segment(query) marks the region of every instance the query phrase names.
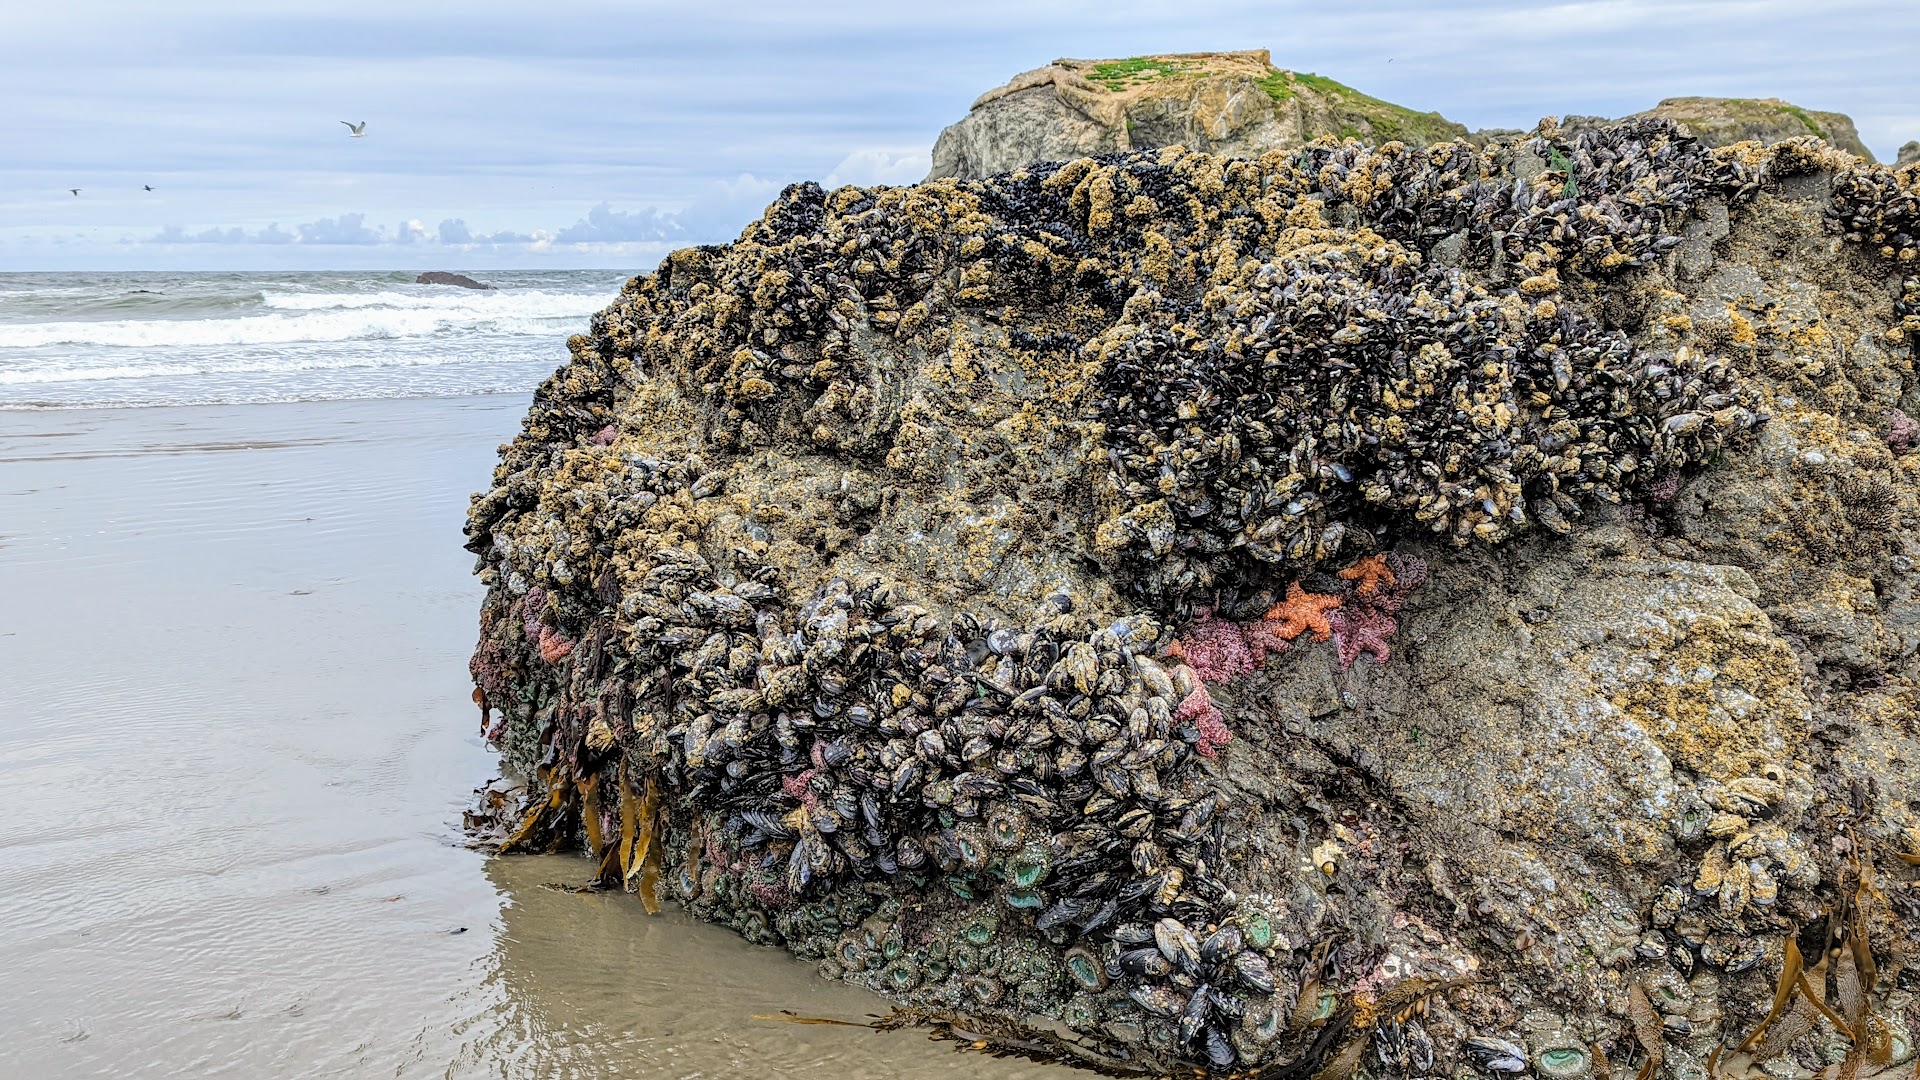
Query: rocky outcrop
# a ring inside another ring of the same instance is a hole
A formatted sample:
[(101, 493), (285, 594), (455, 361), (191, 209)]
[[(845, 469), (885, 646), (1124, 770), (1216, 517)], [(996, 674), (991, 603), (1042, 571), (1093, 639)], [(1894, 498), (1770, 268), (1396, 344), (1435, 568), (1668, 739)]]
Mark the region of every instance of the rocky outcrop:
[(1235, 157), (1251, 157), (1270, 150), (1296, 147), (1324, 134), (1377, 141), (1400, 139), (1418, 145), (1466, 134), (1464, 128), (1432, 113), (1420, 113), (1375, 99), (1327, 78), (1274, 68), (1266, 49), (1241, 52), (1157, 55), (1116, 60), (1062, 60), (1018, 76), (975, 101), (967, 117), (943, 130), (934, 147), (931, 177), (978, 178), (1036, 162), (1175, 145)]
[(1846, 157), (1811, 139), (1708, 150), (1659, 120), (1478, 147), (1329, 145), (1237, 161), (1177, 149), (872, 191), (794, 185), (732, 245), (679, 252), (623, 290), (539, 393), (468, 524), (487, 594), (473, 670), (490, 737), (530, 787), (507, 846), (584, 849), (597, 882), (668, 900), (890, 996), (970, 1042), (1148, 1074), (1186, 1066), (1301, 1077), (1532, 1072), (1561, 1079), (1792, 1069), (1795, 1075), (1910, 1076), (1920, 1010), (1920, 658), (1920, 388), (1919, 178)]
[[(940, 132), (928, 178), (977, 178), (1035, 163), (1177, 145), (1228, 157), (1255, 157), (1268, 151), (1292, 149), (1323, 136), (1377, 143), (1398, 139), (1418, 146), (1465, 136), (1480, 146), (1526, 136), (1520, 129), (1488, 129), (1472, 133), (1434, 113), (1422, 113), (1373, 98), (1325, 77), (1275, 68), (1266, 49), (1240, 52), (1154, 55), (1115, 60), (1060, 60), (1020, 75), (975, 100), (967, 116)], [(1653, 118), (1674, 121), (1707, 146), (1724, 146), (1743, 141), (1775, 142), (1813, 136), (1872, 163), (1875, 159), (1846, 114), (1809, 110), (1778, 99), (1682, 97), (1665, 99), (1654, 108), (1625, 119)], [(1599, 117), (1566, 116), (1563, 126), (1571, 133), (1621, 122)]]
[(447, 285), (478, 290), (490, 290), (494, 288), (491, 284), (483, 283), (462, 274), (448, 272), (435, 271), (418, 274), (414, 283), (423, 284)]
[(1920, 141), (1909, 141), (1901, 146), (1899, 150), (1896, 163), (1903, 166), (1920, 162)]
[(1720, 146), (1751, 140), (1769, 144), (1785, 140), (1813, 136), (1871, 163), (1876, 159), (1860, 139), (1853, 122), (1846, 114), (1809, 110), (1775, 98), (1754, 99), (1706, 97), (1665, 98), (1654, 108), (1634, 116), (1671, 120), (1681, 125), (1707, 145)]

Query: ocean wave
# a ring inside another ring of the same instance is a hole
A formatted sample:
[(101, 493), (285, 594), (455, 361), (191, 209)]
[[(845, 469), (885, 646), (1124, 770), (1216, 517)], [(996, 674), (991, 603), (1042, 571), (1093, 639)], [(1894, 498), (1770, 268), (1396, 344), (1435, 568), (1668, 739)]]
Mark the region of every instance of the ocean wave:
[(387, 397), (435, 397), (497, 392), (527, 393), (567, 360), (566, 338), (586, 329), (591, 314), (604, 308), (630, 278), (615, 271), (499, 271), (496, 291), (441, 289), (415, 285), (412, 271), (93, 274), (0, 274), (0, 408), (121, 407)]
[(468, 364), (483, 367), (502, 364), (547, 362), (556, 367), (566, 359), (561, 349), (552, 357), (521, 355), (478, 358), (461, 350), (408, 353), (387, 352), (356, 354), (321, 353), (240, 355), (222, 358), (203, 357), (155, 363), (89, 365), (83, 362), (55, 362), (22, 370), (0, 370), (0, 385), (17, 385), (212, 376), (244, 376), (438, 367)]
[(585, 317), (605, 307), (613, 299), (609, 294), (560, 292), (540, 290), (492, 291), (465, 290), (455, 293), (444, 292), (428, 294), (397, 291), (357, 292), (261, 292), (260, 304), (271, 310), (314, 312), (339, 309), (384, 309), (534, 318)]
[(241, 346), (429, 337), (460, 332), (489, 334), (550, 336), (562, 329), (564, 320), (581, 320), (606, 304), (605, 297), (577, 297), (570, 305), (553, 302), (503, 306), (492, 310), (480, 305), (441, 308), (360, 307), (295, 314), (256, 315), (221, 319), (179, 320), (70, 321), (0, 324), (0, 349), (58, 346), (92, 346), (124, 348)]

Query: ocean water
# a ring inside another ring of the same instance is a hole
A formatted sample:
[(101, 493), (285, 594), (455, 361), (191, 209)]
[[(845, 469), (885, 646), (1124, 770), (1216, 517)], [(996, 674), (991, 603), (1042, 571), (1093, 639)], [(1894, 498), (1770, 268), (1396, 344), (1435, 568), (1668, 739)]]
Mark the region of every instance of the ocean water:
[(565, 340), (612, 300), (629, 275), (620, 271), (510, 271), (476, 276), (497, 286), (491, 291), (413, 284), (413, 272), (202, 273), (0, 273), (0, 408), (124, 407), (400, 397), (444, 397), (528, 391), (567, 359)]

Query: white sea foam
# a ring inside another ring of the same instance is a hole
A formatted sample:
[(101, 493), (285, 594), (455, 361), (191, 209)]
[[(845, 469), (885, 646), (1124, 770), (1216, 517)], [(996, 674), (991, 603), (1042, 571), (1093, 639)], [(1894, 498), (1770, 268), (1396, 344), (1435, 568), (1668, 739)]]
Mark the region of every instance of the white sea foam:
[(395, 291), (361, 292), (263, 292), (259, 300), (264, 307), (274, 310), (317, 312), (338, 309), (385, 309), (472, 315), (476, 317), (573, 318), (587, 316), (607, 305), (608, 296), (597, 293), (588, 295), (538, 290), (516, 291), (463, 291), (426, 294)]
[(6, 275), (0, 282), (0, 409), (264, 401), (528, 391), (567, 358), (566, 338), (587, 328), (589, 317), (606, 306), (626, 279), (617, 273), (585, 271), (504, 271), (498, 291), (427, 289), (383, 273), (91, 275)]
[(220, 319), (188, 320), (62, 321), (0, 325), (0, 349), (58, 346), (99, 346), (123, 348), (237, 346), (425, 337), (460, 332), (517, 335), (554, 335), (562, 319), (579, 321), (605, 304), (605, 297), (582, 298), (567, 308), (555, 303), (502, 308), (496, 311), (456, 308), (359, 307), (294, 314), (255, 315)]
[(467, 353), (448, 351), (407, 354), (394, 352), (246, 354), (222, 358), (207, 358), (186, 362), (123, 364), (92, 364), (84, 362), (57, 362), (24, 370), (0, 370), (0, 385), (18, 385), (215, 375), (261, 375), (425, 367), (482, 362)]

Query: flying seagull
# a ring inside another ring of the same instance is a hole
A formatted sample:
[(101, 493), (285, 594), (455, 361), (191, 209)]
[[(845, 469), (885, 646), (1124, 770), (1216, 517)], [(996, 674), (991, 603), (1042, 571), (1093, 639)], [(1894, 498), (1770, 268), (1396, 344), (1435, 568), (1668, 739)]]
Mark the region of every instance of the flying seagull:
[(145, 191), (149, 192), (153, 191), (152, 185), (143, 185)]
[(77, 197), (80, 193), (81, 189), (76, 188), (72, 189), (69, 189), (73, 195)]
[(362, 121), (358, 125), (345, 121), (339, 121), (350, 128), (351, 137), (359, 138), (365, 136), (366, 121)]

